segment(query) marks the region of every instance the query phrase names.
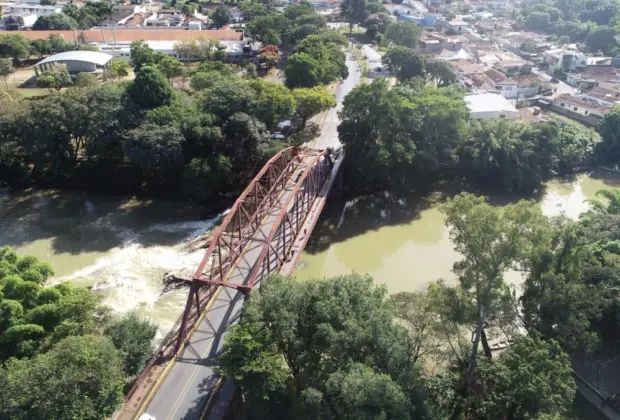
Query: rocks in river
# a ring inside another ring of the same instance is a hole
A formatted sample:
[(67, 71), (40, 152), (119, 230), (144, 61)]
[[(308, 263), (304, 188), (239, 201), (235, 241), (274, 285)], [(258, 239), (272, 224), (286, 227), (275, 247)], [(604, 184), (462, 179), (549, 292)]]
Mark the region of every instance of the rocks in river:
[(198, 236), (190, 240), (187, 246), (189, 250), (194, 251), (201, 249), (208, 248), (210, 244), (213, 232), (213, 230), (211, 230), (206, 233)]
[(164, 284), (164, 288), (161, 293), (161, 295), (166, 293), (186, 286), (190, 284), (192, 280), (192, 273), (187, 270), (182, 270), (178, 272), (168, 272), (163, 275), (162, 281)]

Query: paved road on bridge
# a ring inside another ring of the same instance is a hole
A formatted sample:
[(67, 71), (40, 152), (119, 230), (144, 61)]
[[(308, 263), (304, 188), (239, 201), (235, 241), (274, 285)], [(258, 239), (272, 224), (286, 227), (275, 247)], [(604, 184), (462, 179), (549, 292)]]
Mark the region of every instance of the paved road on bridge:
[[(220, 287), (206, 314), (171, 368), (148, 405), (145, 412), (153, 416), (158, 420), (198, 420), (205, 405), (219, 377), (214, 370), (214, 362), (222, 347), (227, 328), (238, 321), (245, 296), (234, 289)], [(321, 125), (321, 136), (308, 145), (315, 148), (339, 147), (337, 131), (338, 121), (338, 112), (341, 108), (343, 99), (360, 81), (359, 68), (351, 56), (347, 56), (347, 64), (349, 71), (349, 76), (335, 91), (338, 106), (317, 117), (315, 121)], [(248, 243), (241, 258), (242, 262), (228, 275), (228, 282), (244, 284), (265, 243), (259, 240), (260, 234)], [(269, 233), (282, 207), (276, 206), (263, 220), (260, 231)], [(290, 198), (299, 170), (297, 170), (280, 196), (280, 203), (285, 203)]]

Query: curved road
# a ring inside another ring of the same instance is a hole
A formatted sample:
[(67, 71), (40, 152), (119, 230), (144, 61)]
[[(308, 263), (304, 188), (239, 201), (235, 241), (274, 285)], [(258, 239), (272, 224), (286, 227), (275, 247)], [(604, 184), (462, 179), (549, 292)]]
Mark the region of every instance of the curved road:
[[(213, 299), (206, 315), (164, 378), (144, 411), (158, 420), (197, 420), (201, 418), (202, 411), (211, 394), (213, 389), (219, 378), (213, 367), (224, 341), (227, 328), (238, 321), (243, 301), (243, 295), (234, 289), (220, 288), (219, 294)], [(341, 109), (343, 99), (361, 80), (359, 68), (352, 56), (347, 53), (347, 66), (349, 70), (349, 77), (340, 84), (334, 92), (337, 100), (337, 106), (316, 117), (314, 121), (321, 126), (321, 135), (307, 145), (314, 148), (339, 147), (337, 128), (339, 123), (337, 112)], [(221, 410), (216, 403), (216, 408), (209, 417), (215, 419), (223, 417), (224, 403)], [(256, 253), (256, 248), (248, 246), (246, 258)], [(230, 390), (223, 390), (221, 400), (228, 400)], [(243, 277), (244, 273), (230, 273), (235, 277)]]

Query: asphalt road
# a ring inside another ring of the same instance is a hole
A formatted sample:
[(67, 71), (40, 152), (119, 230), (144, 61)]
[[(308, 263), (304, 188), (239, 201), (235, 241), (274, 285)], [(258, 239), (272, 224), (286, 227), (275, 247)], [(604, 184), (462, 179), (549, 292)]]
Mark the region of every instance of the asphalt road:
[[(221, 287), (206, 315), (202, 320), (198, 327), (162, 382), (145, 411), (157, 420), (199, 420), (202, 410), (218, 380), (218, 376), (214, 369), (215, 361), (222, 347), (227, 328), (238, 321), (244, 300), (244, 296), (235, 290)], [(361, 80), (359, 68), (351, 56), (347, 54), (347, 65), (349, 69), (349, 77), (338, 86), (335, 92), (338, 106), (317, 117), (316, 122), (321, 124), (321, 135), (309, 145), (316, 148), (340, 147), (337, 130), (338, 122), (338, 114), (344, 98)], [(244, 283), (265, 244), (258, 235), (248, 243), (238, 267), (229, 274), (228, 281), (234, 283)], [(265, 218), (261, 226), (261, 232), (270, 232), (281, 208), (277, 206)], [(280, 198), (281, 203), (286, 202), (292, 193), (296, 174), (292, 177)], [(223, 413), (213, 413), (209, 418), (221, 418)]]

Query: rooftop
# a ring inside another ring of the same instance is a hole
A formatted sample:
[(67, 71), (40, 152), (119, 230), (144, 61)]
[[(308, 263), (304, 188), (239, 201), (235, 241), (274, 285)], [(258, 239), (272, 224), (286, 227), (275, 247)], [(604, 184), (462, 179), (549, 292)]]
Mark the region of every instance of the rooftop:
[(512, 82), (511, 80), (502, 73), (494, 69), (489, 69), (484, 72), (485, 75), (495, 83), (501, 83)]
[(569, 94), (562, 94), (556, 97), (555, 102), (563, 102), (569, 104), (580, 106), (585, 108), (594, 109), (601, 111), (606, 111), (612, 108), (610, 106), (602, 105), (597, 104), (593, 102), (584, 100), (576, 97)]
[[(79, 34), (83, 34), (87, 43), (96, 42), (111, 42), (115, 39), (120, 42), (123, 41), (130, 42), (139, 40), (152, 41), (169, 41), (192, 40), (206, 39), (211, 40), (243, 40), (243, 33), (228, 29), (194, 31), (182, 29), (124, 29), (116, 28), (116, 31), (108, 30), (92, 30), (80, 31)], [(12, 33), (18, 33), (31, 40), (38, 39), (46, 39), (53, 35), (59, 35), (68, 41), (74, 41), (74, 32), (69, 30), (65, 31), (53, 31), (15, 31)]]
[(66, 61), (76, 61), (93, 63), (99, 65), (104, 65), (114, 58), (113, 56), (105, 53), (93, 51), (69, 51), (56, 54), (48, 57), (38, 62), (37, 65), (53, 62)]
[(506, 99), (502, 95), (491, 93), (479, 93), (475, 94), (466, 95), (464, 99), (470, 111), (475, 113), (484, 112), (493, 112), (497, 111), (510, 112), (518, 112), (516, 108)]

